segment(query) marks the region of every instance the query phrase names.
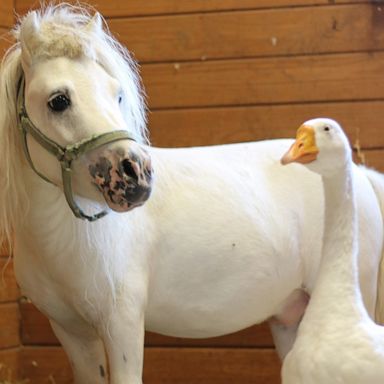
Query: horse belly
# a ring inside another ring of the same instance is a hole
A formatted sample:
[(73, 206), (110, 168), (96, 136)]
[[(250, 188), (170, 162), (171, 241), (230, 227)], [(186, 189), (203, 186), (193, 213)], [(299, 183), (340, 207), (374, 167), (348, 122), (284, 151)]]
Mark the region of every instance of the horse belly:
[[(158, 174), (159, 181), (148, 207), (154, 202), (161, 201), (161, 209), (154, 211), (154, 227), (159, 229), (155, 237), (159, 239), (153, 247), (146, 314), (146, 329), (165, 334), (183, 337), (209, 337), (232, 332), (263, 321), (271, 316), (279, 314), (291, 293), (302, 286), (307, 277), (308, 270), (303, 266), (303, 260), (310, 258), (311, 267), (316, 266), (320, 255), (321, 233), (312, 229), (318, 227), (322, 217), (320, 195), (314, 192), (312, 197), (319, 208), (307, 210), (308, 199), (304, 198), (305, 191), (288, 182), (278, 162), (269, 160), (263, 171), (255, 171), (252, 159), (247, 158), (247, 163), (241, 164), (238, 156), (236, 162), (226, 162), (227, 166), (222, 169), (217, 165), (214, 175), (205, 170), (197, 173), (193, 164), (183, 171), (183, 183), (177, 184), (174, 191), (162, 192), (160, 180), (164, 175)], [(299, 177), (292, 168), (292, 176)], [(309, 177), (309, 182), (319, 182)]]
[(262, 244), (257, 239), (237, 238), (238, 241), (228, 242), (228, 238), (224, 236), (225, 241), (215, 238), (209, 249), (199, 244), (183, 243), (181, 237), (173, 252), (166, 252), (156, 255), (159, 261), (153, 264), (154, 271), (150, 280), (148, 303), (146, 314), (146, 328), (159, 333), (181, 337), (211, 337), (233, 332), (263, 321), (273, 315), (278, 313), (288, 295), (302, 284), (299, 252), (294, 249), (290, 252), (279, 252), (268, 244)]

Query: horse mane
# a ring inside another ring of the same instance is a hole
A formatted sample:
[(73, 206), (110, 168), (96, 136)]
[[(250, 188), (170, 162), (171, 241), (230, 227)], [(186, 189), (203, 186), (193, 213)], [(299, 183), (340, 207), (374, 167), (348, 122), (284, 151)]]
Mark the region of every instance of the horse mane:
[(13, 225), (21, 219), (20, 214), (26, 211), (28, 201), (26, 188), (21, 176), (21, 170), (24, 165), (24, 155), (21, 147), (17, 123), (16, 104), (18, 81), (22, 74), (22, 70), (20, 62), (20, 48), (15, 44), (7, 53), (2, 62), (0, 70), (0, 149), (1, 156), (0, 167), (0, 238), (10, 248), (12, 244), (12, 231)]
[[(113, 77), (119, 81), (127, 101), (124, 116), (131, 133), (138, 142), (149, 144), (146, 127), (146, 107), (137, 65), (128, 52), (110, 33), (104, 20), (97, 14), (103, 28), (88, 28), (92, 23), (93, 17), (88, 9), (83, 6), (75, 6), (67, 4), (49, 5), (37, 11), (32, 11), (20, 19), (12, 32), (17, 42), (7, 52), (3, 58), (0, 71), (0, 152), (2, 157), (0, 163), (0, 239), (5, 239), (10, 246), (12, 238), (12, 228), (22, 219), (22, 215), (28, 208), (28, 195), (20, 171), (26, 164), (22, 150), (21, 139), (18, 130), (18, 124), (16, 112), (16, 102), (19, 82), (23, 73), (22, 66), (22, 47), (28, 46), (32, 48), (30, 52), (32, 61), (40, 59), (47, 59), (62, 56), (73, 58), (84, 56), (96, 61)], [(38, 24), (38, 34), (31, 34), (29, 30), (32, 18)]]

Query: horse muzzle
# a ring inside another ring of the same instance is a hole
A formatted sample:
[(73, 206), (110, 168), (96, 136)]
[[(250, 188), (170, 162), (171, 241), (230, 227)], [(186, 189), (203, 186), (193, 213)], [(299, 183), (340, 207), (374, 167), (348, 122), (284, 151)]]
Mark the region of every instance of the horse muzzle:
[(128, 148), (119, 148), (115, 150), (109, 150), (102, 153), (92, 161), (88, 168), (93, 184), (101, 191), (108, 206), (113, 210), (119, 212), (126, 212), (145, 203), (151, 194), (153, 173), (150, 156), (141, 146), (136, 145)]

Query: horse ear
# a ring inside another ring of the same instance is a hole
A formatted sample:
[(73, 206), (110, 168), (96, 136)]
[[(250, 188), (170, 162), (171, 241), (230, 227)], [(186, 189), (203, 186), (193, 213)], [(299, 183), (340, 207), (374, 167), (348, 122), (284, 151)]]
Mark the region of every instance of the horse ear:
[(98, 32), (102, 30), (103, 28), (103, 21), (102, 17), (99, 12), (95, 12), (94, 16), (92, 17), (86, 26), (86, 29), (89, 31)]
[(37, 38), (39, 30), (39, 24), (36, 12), (30, 12), (24, 19), (21, 24), (20, 33), (19, 38), (21, 46), (21, 51), (22, 65), (24, 70), (30, 66), (32, 61), (33, 46), (35, 45)]

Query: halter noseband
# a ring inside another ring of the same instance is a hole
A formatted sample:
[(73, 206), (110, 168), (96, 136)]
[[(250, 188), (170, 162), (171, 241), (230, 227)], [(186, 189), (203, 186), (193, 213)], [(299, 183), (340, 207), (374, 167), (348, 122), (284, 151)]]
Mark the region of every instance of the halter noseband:
[(61, 165), (63, 188), (66, 200), (74, 215), (78, 218), (85, 219), (91, 222), (96, 220), (106, 215), (108, 211), (102, 211), (91, 216), (85, 214), (75, 202), (72, 189), (72, 162), (82, 155), (103, 145), (121, 140), (129, 140), (136, 141), (124, 130), (119, 130), (96, 135), (90, 137), (73, 144), (68, 145), (64, 147), (56, 143), (45, 135), (33, 124), (28, 115), (25, 106), (25, 99), (24, 95), (25, 85), (24, 75), (20, 80), (17, 99), (17, 111), (19, 119), (18, 127), (22, 135), (23, 148), (26, 157), (31, 167), (37, 175), (46, 181), (54, 185), (56, 185), (36, 169), (31, 158), (28, 147), (27, 136), (29, 134), (45, 149), (50, 153), (55, 156)]

